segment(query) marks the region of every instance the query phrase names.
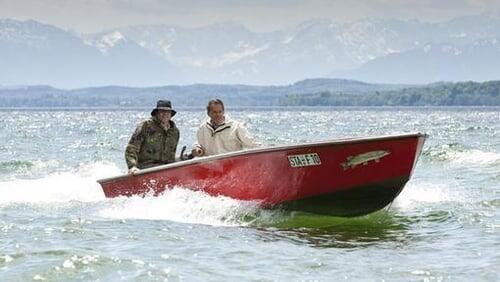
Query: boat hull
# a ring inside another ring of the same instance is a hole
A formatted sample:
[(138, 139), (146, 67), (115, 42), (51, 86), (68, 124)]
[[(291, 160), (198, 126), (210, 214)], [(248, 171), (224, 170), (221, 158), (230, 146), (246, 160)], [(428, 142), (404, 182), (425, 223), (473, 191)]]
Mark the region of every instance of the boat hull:
[(357, 216), (367, 214), (383, 208), (393, 201), (409, 180), (425, 139), (425, 134), (411, 134), (351, 139), (248, 150), (176, 163), (144, 170), (137, 176), (123, 176), (99, 180), (106, 197), (159, 195), (167, 189), (179, 187), (202, 191), (214, 196), (225, 196), (240, 200), (258, 201), (263, 207), (279, 207), (292, 210), (339, 216)]

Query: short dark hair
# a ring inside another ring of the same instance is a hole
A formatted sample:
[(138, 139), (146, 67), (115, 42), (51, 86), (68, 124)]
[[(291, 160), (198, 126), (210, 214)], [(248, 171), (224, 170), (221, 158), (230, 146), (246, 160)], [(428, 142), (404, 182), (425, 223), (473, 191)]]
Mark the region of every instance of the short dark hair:
[(210, 111), (210, 107), (213, 105), (217, 105), (217, 104), (221, 105), (223, 112), (224, 110), (224, 102), (223, 104), (222, 100), (218, 99), (213, 99), (209, 101), (206, 108), (207, 109), (207, 113), (208, 115)]

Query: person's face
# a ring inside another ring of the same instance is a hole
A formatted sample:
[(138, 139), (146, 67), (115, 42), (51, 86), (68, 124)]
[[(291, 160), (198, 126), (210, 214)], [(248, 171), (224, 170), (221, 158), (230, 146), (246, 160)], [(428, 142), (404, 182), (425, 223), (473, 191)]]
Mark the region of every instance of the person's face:
[(210, 118), (212, 123), (216, 125), (220, 125), (220, 124), (224, 123), (224, 111), (221, 104), (212, 104), (210, 107), (209, 113), (208, 114)]
[(158, 119), (163, 123), (164, 123), (168, 122), (171, 118), (171, 111), (167, 110), (158, 110), (157, 115)]

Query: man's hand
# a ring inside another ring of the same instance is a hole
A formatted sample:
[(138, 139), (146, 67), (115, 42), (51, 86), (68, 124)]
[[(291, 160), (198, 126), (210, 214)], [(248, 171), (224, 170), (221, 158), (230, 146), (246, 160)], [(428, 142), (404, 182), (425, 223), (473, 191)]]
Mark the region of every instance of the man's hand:
[(198, 157), (203, 156), (204, 152), (202, 148), (199, 146), (195, 146), (197, 147), (193, 148), (191, 154), (196, 157)]
[(128, 174), (133, 175), (135, 175), (141, 170), (139, 169), (138, 168), (134, 166), (135, 167), (133, 167), (128, 170)]

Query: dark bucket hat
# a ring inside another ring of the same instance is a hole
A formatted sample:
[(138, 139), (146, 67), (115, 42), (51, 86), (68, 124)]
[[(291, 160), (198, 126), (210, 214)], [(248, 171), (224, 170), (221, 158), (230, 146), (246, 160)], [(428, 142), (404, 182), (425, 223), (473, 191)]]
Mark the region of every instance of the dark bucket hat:
[(173, 117), (176, 113), (176, 111), (172, 109), (171, 102), (172, 101), (166, 100), (159, 100), (158, 99), (156, 108), (152, 110), (151, 115), (151, 116), (155, 116), (158, 110), (166, 110), (171, 111), (171, 116)]

